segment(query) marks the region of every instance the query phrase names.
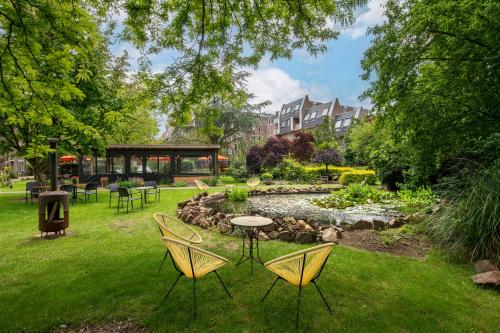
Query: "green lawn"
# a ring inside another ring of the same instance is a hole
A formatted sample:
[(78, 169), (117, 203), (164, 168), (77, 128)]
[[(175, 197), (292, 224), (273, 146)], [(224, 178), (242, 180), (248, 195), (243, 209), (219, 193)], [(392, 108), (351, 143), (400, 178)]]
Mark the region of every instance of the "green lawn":
[[(173, 214), (177, 202), (189, 198), (196, 190), (181, 189), (162, 191), (162, 202), (141, 212), (119, 213), (107, 207), (107, 193), (99, 192), (99, 203), (81, 204), (71, 207), (69, 235), (60, 239), (43, 240), (37, 239), (37, 207), (15, 199), (21, 196), (7, 193), (0, 196), (0, 332), (48, 332), (62, 324), (72, 326), (80, 323), (130, 319), (156, 332), (293, 332), (297, 289), (280, 281), (263, 305), (259, 301), (275, 277), (259, 265), (252, 277), (249, 265), (234, 266), (240, 255), (240, 239), (221, 235), (214, 231), (199, 230), (204, 240), (203, 247), (226, 257), (232, 262), (219, 272), (235, 300), (229, 300), (213, 273), (197, 283), (198, 319), (194, 322), (191, 317), (192, 299), (190, 280), (181, 279), (166, 304), (160, 306), (160, 300), (177, 275), (169, 262), (162, 272), (157, 272), (164, 250), (151, 215), (157, 211)], [(500, 327), (500, 297), (496, 291), (479, 289), (470, 282), (471, 265), (449, 261), (436, 251), (424, 260), (371, 253), (338, 246), (334, 251), (318, 283), (334, 309), (335, 316), (329, 316), (312, 285), (304, 289), (301, 306), (301, 332), (493, 332)], [(261, 244), (261, 255), (268, 260), (308, 246), (272, 241)]]

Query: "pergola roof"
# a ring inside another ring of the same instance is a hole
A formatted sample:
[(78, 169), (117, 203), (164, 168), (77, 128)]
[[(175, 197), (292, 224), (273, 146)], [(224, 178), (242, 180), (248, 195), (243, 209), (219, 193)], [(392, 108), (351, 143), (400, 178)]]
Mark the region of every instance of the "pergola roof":
[(113, 145), (109, 145), (107, 149), (134, 149), (157, 150), (182, 150), (186, 149), (197, 150), (216, 149), (220, 149), (220, 145), (203, 145), (181, 144), (115, 144)]

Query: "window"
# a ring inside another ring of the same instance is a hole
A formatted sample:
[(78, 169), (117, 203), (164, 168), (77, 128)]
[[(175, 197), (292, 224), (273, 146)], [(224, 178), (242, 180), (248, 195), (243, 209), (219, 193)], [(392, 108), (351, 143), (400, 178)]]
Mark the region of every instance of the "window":
[(310, 116), (311, 120), (316, 118), (317, 112), (318, 111), (315, 111), (311, 113)]
[(112, 168), (111, 173), (120, 174), (124, 174), (125, 172), (125, 158), (122, 156), (114, 156), (116, 157), (112, 157)]
[(327, 116), (329, 111), (329, 109), (327, 108), (323, 110), (322, 113), (322, 117)]
[(156, 156), (151, 156), (147, 158), (146, 163), (146, 173), (158, 173), (158, 157)]
[(208, 174), (213, 173), (212, 162), (212, 158), (209, 154), (205, 156), (178, 156), (177, 162), (178, 160), (177, 166), (178, 172), (183, 173), (195, 173)]
[(311, 114), (310, 113), (308, 114), (304, 117), (304, 121), (306, 121), (310, 119)]
[(143, 173), (143, 167), (142, 160), (142, 156), (134, 155), (130, 158), (130, 173)]
[(291, 121), (292, 120), (288, 119), (286, 121), (286, 127), (290, 127)]
[(340, 129), (342, 124), (342, 120), (340, 119), (336, 121), (335, 126), (336, 129)]
[(351, 122), (351, 118), (346, 118), (344, 121), (344, 122), (343, 126), (346, 127), (348, 127), (349, 126)]
[(296, 111), (299, 109), (300, 105), (301, 104), (296, 104), (294, 108), (295, 112)]
[(106, 166), (107, 162), (106, 158), (102, 157), (97, 157), (96, 160), (96, 173), (99, 174), (105, 174), (106, 172)]

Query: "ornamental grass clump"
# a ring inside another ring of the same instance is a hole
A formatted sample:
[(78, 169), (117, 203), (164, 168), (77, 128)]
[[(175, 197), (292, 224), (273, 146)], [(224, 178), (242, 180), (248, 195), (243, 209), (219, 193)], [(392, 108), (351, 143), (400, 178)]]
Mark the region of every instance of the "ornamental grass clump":
[(234, 202), (243, 202), (247, 200), (249, 196), (249, 192), (248, 189), (244, 188), (239, 188), (235, 187), (237, 188), (233, 188), (227, 192), (227, 197), (229, 201)]

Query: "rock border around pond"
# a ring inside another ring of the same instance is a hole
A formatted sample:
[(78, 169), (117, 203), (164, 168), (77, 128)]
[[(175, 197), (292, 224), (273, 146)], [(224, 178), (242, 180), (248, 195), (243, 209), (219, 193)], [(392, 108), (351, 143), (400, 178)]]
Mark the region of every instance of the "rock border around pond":
[[(338, 239), (342, 238), (343, 231), (369, 229), (382, 230), (388, 228), (397, 228), (407, 223), (411, 222), (412, 216), (399, 216), (393, 217), (387, 222), (375, 219), (371, 221), (364, 220), (360, 220), (352, 224), (341, 222), (340, 225), (335, 225), (318, 223), (312, 220), (302, 220), (291, 217), (278, 217), (266, 216), (273, 219), (273, 224), (263, 228), (258, 236), (259, 240), (273, 240), (278, 239), (284, 241), (300, 243), (329, 242), (338, 243)], [(216, 228), (223, 234), (229, 234), (233, 232), (234, 228), (230, 221), (232, 217), (241, 216), (238, 214), (227, 214), (220, 212), (213, 208), (207, 207), (208, 204), (225, 199), (227, 194), (221, 192), (210, 194), (204, 192), (194, 196), (189, 200), (178, 203), (177, 216), (186, 223), (197, 225), (204, 229), (212, 228)], [(252, 195), (277, 194), (306, 194), (329, 193), (332, 188), (318, 187), (309, 187), (305, 188), (287, 188), (255, 189), (249, 192)]]

